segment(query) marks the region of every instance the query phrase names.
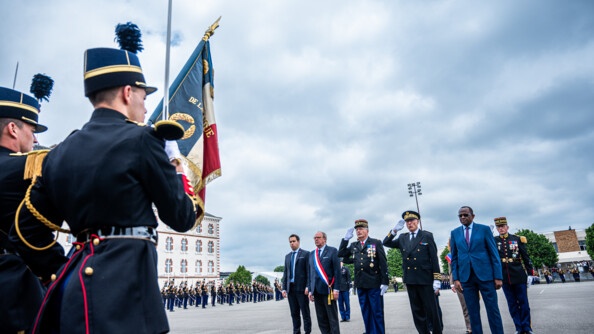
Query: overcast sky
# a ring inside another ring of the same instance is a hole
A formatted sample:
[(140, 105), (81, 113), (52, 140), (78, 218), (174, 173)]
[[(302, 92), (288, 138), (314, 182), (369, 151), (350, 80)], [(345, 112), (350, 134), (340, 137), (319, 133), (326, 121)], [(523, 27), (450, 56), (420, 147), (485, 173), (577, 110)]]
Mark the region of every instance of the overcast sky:
[[(295, 1), (174, 0), (171, 75), (173, 80), (210, 24), (222, 15), (220, 26), (210, 41), (215, 75), (215, 107), (223, 175), (207, 187), (206, 211), (221, 218), (221, 270), (232, 271), (240, 264), (253, 271), (272, 271), (289, 251), (288, 234), (300, 234), (303, 248), (313, 249), (313, 235), (318, 229), (327, 232), (329, 245), (336, 246), (357, 217), (369, 220), (371, 237), (382, 239), (404, 210), (416, 209), (415, 199), (408, 196), (407, 183), (420, 180), (423, 191), (418, 200), (424, 229), (433, 232), (440, 249), (446, 244), (450, 230), (460, 225), (456, 214), (461, 205), (474, 207), (477, 222), (491, 225), (494, 217), (507, 216), (512, 232), (525, 227), (539, 233), (572, 228), (583, 229), (594, 223), (594, 1), (552, 1)], [(38, 137), (42, 145), (56, 144), (88, 120), (93, 109), (83, 93), (83, 50), (94, 47), (115, 47), (114, 26), (131, 20), (142, 29), (145, 50), (139, 56), (148, 83), (161, 88), (145, 101), (150, 115), (163, 95), (167, 0), (110, 1), (15, 1), (1, 0), (0, 41), (0, 86), (12, 87), (16, 63), (20, 63), (15, 89), (28, 92), (32, 75), (42, 72), (56, 80), (50, 102), (43, 104), (39, 121), (50, 129)]]

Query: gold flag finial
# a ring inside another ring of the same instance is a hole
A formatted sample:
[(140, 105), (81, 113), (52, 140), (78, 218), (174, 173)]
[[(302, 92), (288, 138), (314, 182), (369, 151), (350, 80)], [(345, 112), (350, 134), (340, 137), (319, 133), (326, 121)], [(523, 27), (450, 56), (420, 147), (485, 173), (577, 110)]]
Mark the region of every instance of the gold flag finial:
[(208, 27), (208, 28), (205, 32), (203, 39), (206, 42), (214, 33), (215, 29), (217, 29), (219, 25), (219, 22), (222, 16), (220, 16), (212, 25)]

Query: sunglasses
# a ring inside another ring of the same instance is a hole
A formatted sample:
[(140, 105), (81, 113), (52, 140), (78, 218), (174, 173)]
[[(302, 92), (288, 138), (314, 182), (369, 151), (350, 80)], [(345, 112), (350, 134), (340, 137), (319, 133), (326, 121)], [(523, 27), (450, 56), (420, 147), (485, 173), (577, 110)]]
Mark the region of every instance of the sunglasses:
[(458, 217), (468, 217), (471, 215), (467, 214), (459, 214)]

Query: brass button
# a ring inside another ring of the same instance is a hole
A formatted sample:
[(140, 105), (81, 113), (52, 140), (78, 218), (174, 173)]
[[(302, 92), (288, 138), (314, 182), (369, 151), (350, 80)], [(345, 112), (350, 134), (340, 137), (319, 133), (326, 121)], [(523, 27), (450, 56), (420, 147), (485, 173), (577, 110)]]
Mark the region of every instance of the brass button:
[(408, 258), (407, 256), (407, 260), (411, 260)]
[(93, 275), (94, 270), (92, 270), (94, 269), (90, 267), (86, 267), (84, 272), (85, 272), (86, 275), (89, 276)]
[(413, 259), (416, 261), (416, 258)]
[(93, 244), (96, 246), (100, 244), (100, 239), (96, 238), (94, 239), (93, 240)]
[(81, 245), (76, 245), (76, 250), (80, 250), (81, 249)]
[(407, 269), (410, 269), (410, 267), (407, 267)]
[(417, 270), (417, 267), (414, 267), (414, 270)]
[(52, 274), (50, 278), (52, 280), (50, 281), (55, 281), (57, 278), (58, 277), (54, 274)]

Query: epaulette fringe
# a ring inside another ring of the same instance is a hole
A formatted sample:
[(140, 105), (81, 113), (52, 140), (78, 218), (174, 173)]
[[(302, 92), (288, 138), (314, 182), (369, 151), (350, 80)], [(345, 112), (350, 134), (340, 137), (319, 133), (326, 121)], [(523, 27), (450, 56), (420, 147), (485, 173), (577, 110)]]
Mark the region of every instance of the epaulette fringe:
[(27, 157), (24, 170), (24, 174), (23, 179), (26, 180), (33, 179), (34, 177), (38, 177), (42, 175), (42, 164), (45, 157), (50, 150), (44, 150), (38, 150), (27, 153)]

